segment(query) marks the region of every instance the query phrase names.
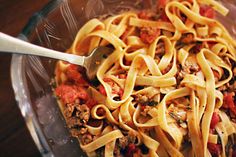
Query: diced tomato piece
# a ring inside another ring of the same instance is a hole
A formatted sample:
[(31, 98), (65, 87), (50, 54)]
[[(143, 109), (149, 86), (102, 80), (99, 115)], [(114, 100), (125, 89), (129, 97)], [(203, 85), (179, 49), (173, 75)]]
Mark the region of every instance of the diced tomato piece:
[(150, 12), (143, 10), (138, 13), (138, 17), (141, 19), (150, 20), (151, 19), (151, 15)]
[(213, 70), (212, 69), (214, 77), (219, 80), (220, 79), (220, 75), (217, 71)]
[(203, 44), (196, 44), (194, 47), (193, 52), (196, 53), (200, 52), (202, 48), (204, 48)]
[(233, 99), (233, 93), (228, 93), (224, 95), (223, 103), (222, 107), (228, 109), (230, 109), (233, 113), (234, 114), (236, 115), (236, 106)]
[(119, 88), (119, 90), (114, 90), (113, 88), (112, 93), (112, 94), (116, 94), (119, 95), (119, 96), (121, 99), (124, 93), (123, 89)]
[(151, 27), (143, 27), (140, 32), (140, 36), (141, 40), (145, 43), (151, 44), (160, 34), (160, 29)]
[(120, 97), (121, 99), (124, 93), (124, 91), (121, 87), (118, 93), (118, 94)]
[(209, 6), (203, 5), (201, 6), (200, 7), (200, 15), (204, 16), (205, 17), (212, 18), (212, 20), (215, 16), (215, 12), (213, 8)]
[(103, 78), (103, 81), (106, 82), (112, 82), (114, 81), (110, 78), (105, 78), (107, 77)]
[(128, 27), (122, 35), (121, 34), (121, 39), (124, 40), (126, 40), (127, 36), (128, 36), (130, 31)]
[(87, 100), (88, 99), (88, 95), (85, 89), (81, 87), (79, 87), (72, 85), (67, 85), (63, 84), (59, 86), (55, 89), (55, 94), (62, 99), (63, 103), (67, 104), (68, 103), (72, 103), (77, 99), (79, 98), (83, 100)]
[(97, 115), (101, 116), (105, 115), (106, 111), (104, 109), (100, 108), (97, 110)]
[(164, 9), (166, 5), (169, 1), (170, 0), (157, 0), (157, 9)]
[(118, 85), (114, 85), (112, 89), (112, 94), (116, 94), (119, 95), (120, 99), (122, 97), (124, 92), (122, 88), (121, 89)]
[(79, 71), (79, 67), (76, 65), (71, 64), (66, 70), (66, 76), (67, 76), (69, 80), (71, 80), (75, 81), (76, 84), (81, 85), (86, 85), (87, 83), (80, 72)]
[(168, 17), (165, 12), (166, 11), (162, 11), (160, 17), (161, 20), (165, 22), (170, 22), (169, 18)]
[(213, 41), (210, 41), (208, 42), (207, 43), (209, 47), (210, 48), (211, 48), (217, 43)]
[(95, 127), (96, 127), (100, 126), (102, 121), (98, 121), (97, 119), (90, 118), (87, 124), (90, 126)]
[(142, 19), (149, 19), (149, 18), (146, 13), (145, 11), (141, 11), (138, 13), (138, 17)]
[(210, 152), (212, 156), (214, 156), (218, 157), (220, 155), (221, 151), (221, 145), (219, 144), (209, 143), (209, 141), (207, 145), (209, 152)]
[[(123, 89), (120, 88), (112, 79), (108, 78), (104, 78), (103, 81), (107, 83), (111, 86), (112, 90), (112, 94), (117, 94), (121, 97), (120, 98), (122, 97), (124, 92)], [(99, 89), (100, 93), (106, 96), (107, 95), (105, 90), (103, 86), (101, 85), (100, 84)]]
[(126, 151), (125, 156), (126, 157), (133, 157), (133, 155), (136, 151), (136, 147), (135, 144), (129, 144)]
[(103, 81), (107, 83), (112, 87), (114, 87), (115, 83), (114, 82), (111, 78), (103, 78)]
[(107, 95), (106, 92), (106, 91), (103, 85), (99, 85), (98, 89), (101, 94), (105, 96)]
[(127, 60), (124, 60), (124, 64), (128, 66), (131, 65), (132, 62)]
[(144, 111), (146, 107), (146, 105), (141, 105), (141, 110)]
[(90, 108), (88, 109), (92, 109), (97, 103), (97, 101), (91, 98), (87, 100), (86, 105)]
[(83, 87), (77, 87), (78, 94), (78, 98), (82, 99), (83, 100), (88, 100), (88, 96), (89, 97), (87, 92), (86, 91)]
[(74, 87), (76, 86), (65, 85), (63, 84), (59, 86), (55, 89), (55, 93), (60, 99), (61, 97), (61, 99), (65, 104), (74, 102), (78, 97), (79, 95), (78, 90)]
[(210, 128), (213, 129), (214, 129), (217, 124), (220, 120), (220, 118), (218, 114), (219, 113), (214, 112), (212, 116), (211, 123), (210, 124)]
[(125, 74), (119, 74), (118, 77), (120, 79), (126, 79), (127, 77), (127, 75)]

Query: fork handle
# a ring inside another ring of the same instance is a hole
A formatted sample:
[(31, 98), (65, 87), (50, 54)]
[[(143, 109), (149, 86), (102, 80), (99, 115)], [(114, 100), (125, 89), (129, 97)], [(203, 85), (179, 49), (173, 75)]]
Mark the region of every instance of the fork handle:
[(21, 54), (34, 55), (38, 56), (47, 57), (55, 59), (57, 59), (69, 62), (73, 64), (84, 66), (85, 59), (87, 59), (83, 56), (81, 56), (70, 54), (64, 53), (57, 51), (49, 49), (35, 45), (29, 43), (24, 41), (10, 36), (1, 32), (0, 33), (0, 52), (14, 53)]

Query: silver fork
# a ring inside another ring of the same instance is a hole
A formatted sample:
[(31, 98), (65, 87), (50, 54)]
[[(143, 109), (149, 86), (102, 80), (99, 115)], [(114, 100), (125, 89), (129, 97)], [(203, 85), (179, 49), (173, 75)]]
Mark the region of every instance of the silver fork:
[(73, 64), (79, 65), (85, 67), (87, 76), (91, 80), (95, 78), (98, 68), (106, 57), (113, 52), (113, 48), (103, 47), (98, 47), (93, 50), (90, 54), (89, 56), (80, 56), (72, 54), (65, 53), (42, 47), (35, 45), (10, 36), (0, 32), (0, 52), (15, 53), (20, 54), (33, 55), (47, 57), (61, 60), (66, 61)]

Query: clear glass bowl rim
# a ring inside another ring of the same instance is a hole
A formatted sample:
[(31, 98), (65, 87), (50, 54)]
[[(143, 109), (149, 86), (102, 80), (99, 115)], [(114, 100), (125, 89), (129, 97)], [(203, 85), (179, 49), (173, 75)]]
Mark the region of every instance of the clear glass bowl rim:
[[(42, 131), (37, 120), (36, 114), (34, 112), (30, 104), (30, 100), (25, 90), (23, 85), (24, 79), (23, 75), (24, 69), (22, 68), (22, 64), (24, 55), (20, 55), (14, 54), (12, 56), (10, 71), (12, 85), (17, 103), (18, 106), (25, 121), (27, 127), (39, 151), (43, 157), (52, 157), (54, 156)], [(40, 11), (33, 14), (23, 29), (20, 33), (17, 38), (22, 39), (20, 40), (28, 41), (28, 40), (27, 36), (33, 31), (42, 18), (46, 17), (50, 11), (51, 11), (63, 2), (63, 0), (51, 0), (50, 2), (43, 7)]]

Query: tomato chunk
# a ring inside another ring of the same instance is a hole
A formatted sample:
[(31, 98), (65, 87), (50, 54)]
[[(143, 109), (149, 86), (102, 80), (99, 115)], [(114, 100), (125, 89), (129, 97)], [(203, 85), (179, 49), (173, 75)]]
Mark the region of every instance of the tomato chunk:
[[(110, 85), (112, 89), (112, 94), (116, 94), (119, 95), (120, 99), (122, 97), (124, 92), (122, 88), (111, 79), (109, 78), (104, 78), (103, 81)], [(107, 94), (103, 85), (101, 85), (97, 88), (99, 88), (100, 93), (106, 96)]]
[(71, 64), (67, 69), (66, 72), (66, 76), (67, 76), (69, 80), (71, 80), (75, 81), (76, 84), (81, 85), (86, 85), (87, 83), (80, 72), (79, 71), (79, 67), (76, 65)]
[(223, 104), (222, 107), (228, 109), (230, 109), (235, 116), (236, 114), (236, 107), (235, 103), (233, 99), (233, 93), (226, 93), (228, 94), (224, 94)]
[(92, 109), (97, 103), (97, 101), (91, 98), (87, 100), (86, 105), (90, 108), (88, 109)]
[(141, 11), (138, 13), (138, 17), (142, 19), (149, 20), (151, 19), (152, 15), (152, 14), (147, 11), (143, 10), (144, 11)]
[(166, 11), (162, 11), (160, 17), (161, 20), (165, 22), (170, 22), (169, 18), (168, 17), (165, 12)]
[(85, 89), (81, 87), (77, 87), (78, 94), (78, 98), (79, 98), (83, 100), (88, 100), (88, 96), (89, 98), (88, 94)]
[(215, 16), (215, 12), (213, 8), (209, 6), (203, 5), (201, 6), (200, 7), (200, 15), (204, 16), (205, 17), (212, 18), (212, 20)]
[(164, 9), (166, 5), (169, 1), (170, 0), (157, 0), (157, 9)]
[(214, 129), (217, 124), (220, 120), (220, 118), (218, 114), (219, 113), (214, 112), (212, 116), (211, 123), (210, 124), (210, 128), (213, 129)]
[(126, 151), (125, 156), (126, 157), (133, 157), (133, 155), (136, 151), (137, 150), (135, 144), (129, 144)]
[(221, 151), (221, 145), (219, 144), (210, 143), (208, 142), (207, 146), (209, 151), (213, 157), (218, 157), (220, 155)]
[(88, 95), (86, 91), (82, 87), (78, 87), (73, 85), (67, 85), (63, 84), (59, 86), (55, 89), (55, 93), (65, 104), (72, 103), (77, 99), (79, 98), (83, 100), (87, 100), (88, 99)]
[(62, 99), (63, 103), (71, 103), (75, 101), (78, 97), (78, 93), (75, 87), (67, 85), (62, 85), (58, 86), (55, 90), (55, 94)]
[(107, 95), (105, 89), (103, 85), (99, 85), (98, 88), (99, 92), (103, 95), (106, 96)]

